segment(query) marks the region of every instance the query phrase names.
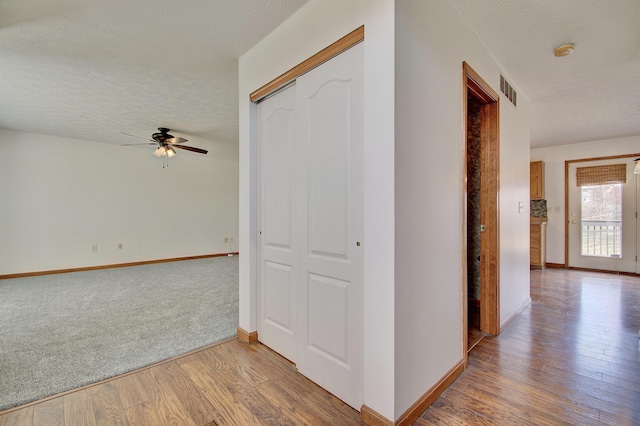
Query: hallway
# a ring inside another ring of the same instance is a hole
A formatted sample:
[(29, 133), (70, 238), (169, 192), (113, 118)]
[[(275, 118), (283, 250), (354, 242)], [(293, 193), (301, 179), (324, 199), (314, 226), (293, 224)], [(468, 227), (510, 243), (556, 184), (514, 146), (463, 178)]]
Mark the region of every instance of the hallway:
[(414, 425), (445, 424), (591, 424), (628, 425), (640, 423), (640, 356), (639, 345), (640, 315), (640, 277), (559, 269), (531, 270), (531, 291), (532, 305), (517, 317), (498, 338), (486, 337), (470, 352), (468, 368), (457, 380)]

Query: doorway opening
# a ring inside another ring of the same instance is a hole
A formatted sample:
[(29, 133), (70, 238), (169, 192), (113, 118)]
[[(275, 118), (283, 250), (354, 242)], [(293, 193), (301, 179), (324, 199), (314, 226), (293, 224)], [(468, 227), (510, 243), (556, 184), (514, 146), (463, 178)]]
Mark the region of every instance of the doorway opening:
[(640, 242), (640, 230), (637, 214), (640, 191), (637, 180), (637, 175), (633, 174), (634, 160), (640, 154), (621, 155), (565, 161), (565, 268), (629, 274), (637, 274), (639, 270), (637, 260), (638, 249)]
[(465, 354), (470, 350), (486, 335), (498, 335), (500, 331), (499, 302), (499, 179), (499, 95), (467, 64), (463, 62), (464, 78), (465, 146), (465, 166), (464, 171), (465, 193), (463, 222), (465, 254), (463, 279), (464, 339)]
[(482, 177), (480, 164), (481, 160), (480, 154), (481, 150), (481, 110), (482, 102), (471, 94), (467, 95), (467, 138), (466, 145), (467, 165), (467, 286), (467, 322), (468, 350), (471, 350), (486, 334), (481, 330), (480, 319), (481, 308), (480, 304), (481, 296), (481, 212), (480, 208), (481, 198)]

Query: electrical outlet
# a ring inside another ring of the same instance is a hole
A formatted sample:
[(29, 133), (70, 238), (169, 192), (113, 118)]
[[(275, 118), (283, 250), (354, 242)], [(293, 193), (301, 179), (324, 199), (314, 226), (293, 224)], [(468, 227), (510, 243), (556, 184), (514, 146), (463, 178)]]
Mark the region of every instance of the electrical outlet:
[(230, 237), (230, 242), (234, 242), (234, 238), (232, 237)]
[(92, 250), (93, 252), (97, 252), (98, 250), (98, 245), (96, 244), (92, 246)]
[(227, 237), (225, 237), (224, 240), (225, 243), (228, 243), (229, 242), (229, 238)]
[(123, 243), (118, 243), (118, 249), (121, 250), (123, 249)]

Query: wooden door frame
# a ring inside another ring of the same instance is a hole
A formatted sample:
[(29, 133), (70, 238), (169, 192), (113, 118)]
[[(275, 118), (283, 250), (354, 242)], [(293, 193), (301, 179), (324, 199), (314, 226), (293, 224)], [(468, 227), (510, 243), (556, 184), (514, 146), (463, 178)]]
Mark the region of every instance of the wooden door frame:
[(467, 264), (467, 118), (467, 99), (470, 94), (481, 102), (481, 168), (481, 222), (487, 230), (482, 233), (481, 244), (481, 276), (480, 325), (481, 331), (493, 335), (500, 335), (500, 297), (499, 274), (500, 254), (499, 245), (499, 95), (467, 63), (463, 61), (463, 107), (464, 135), (463, 150), (464, 154), (463, 171), (463, 247), (462, 252), (463, 284), (463, 341), (465, 364), (467, 357), (467, 341), (468, 325), (467, 320), (468, 298), (467, 279), (468, 275)]

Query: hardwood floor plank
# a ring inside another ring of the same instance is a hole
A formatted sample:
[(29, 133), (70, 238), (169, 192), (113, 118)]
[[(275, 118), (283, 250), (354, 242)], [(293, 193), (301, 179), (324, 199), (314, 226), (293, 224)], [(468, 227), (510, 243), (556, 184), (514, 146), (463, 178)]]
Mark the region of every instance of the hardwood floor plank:
[(94, 415), (98, 425), (126, 426), (130, 425), (117, 389), (112, 382), (106, 382), (94, 387), (89, 388), (90, 395), (94, 411)]
[(490, 400), (500, 401), (507, 404), (514, 411), (518, 411), (521, 416), (531, 419), (534, 423), (538, 421), (545, 421), (552, 424), (558, 424), (568, 420), (575, 424), (587, 425), (597, 423), (599, 415), (599, 410), (588, 407), (576, 406), (571, 399), (550, 392), (546, 392), (520, 376), (511, 372), (499, 376), (492, 374), (487, 374), (485, 370), (478, 370), (473, 376), (473, 383), (468, 386), (465, 392), (477, 399), (481, 399), (481, 395), (490, 396)]
[(194, 360), (181, 366), (187, 373), (194, 383), (213, 406), (215, 410), (212, 414), (213, 419), (219, 424), (259, 424), (257, 417), (242, 404), (238, 403), (234, 395), (224, 384), (217, 380), (217, 376), (208, 370), (207, 366), (198, 360)]
[(156, 412), (164, 424), (197, 425), (189, 416), (187, 411), (175, 394), (172, 387), (162, 386), (160, 376), (166, 364), (162, 364), (152, 369), (143, 370), (138, 377), (149, 396), (149, 403)]
[(436, 425), (459, 426), (468, 426), (468, 424), (450, 416), (446, 413), (442, 414), (440, 409), (432, 405), (413, 425), (416, 426), (431, 426)]
[(287, 414), (278, 400), (271, 400), (254, 386), (246, 383), (237, 383), (228, 376), (220, 375), (217, 380), (221, 380), (230, 391), (235, 401), (244, 407), (256, 417), (258, 424), (267, 425), (288, 425), (292, 426), (296, 424)]
[(326, 417), (316, 411), (311, 407), (305, 403), (304, 398), (310, 394), (309, 392), (298, 396), (289, 389), (288, 383), (283, 383), (277, 380), (271, 380), (260, 385), (257, 389), (267, 400), (268, 404), (277, 406), (286, 416), (291, 421), (295, 424), (303, 424), (307, 423), (317, 425), (329, 425), (333, 423), (327, 422)]
[(33, 420), (32, 422), (33, 426), (64, 426), (64, 408), (61, 399), (55, 398), (44, 402), (35, 406), (33, 410)]
[(0, 426), (32, 426), (33, 422), (33, 405), (28, 407), (0, 415)]
[[(438, 412), (442, 419), (446, 419), (444, 424), (448, 424), (448, 419), (452, 419), (454, 421), (465, 425), (494, 426), (498, 424), (495, 420), (467, 408), (462, 405), (456, 405), (456, 395), (451, 395), (447, 391), (446, 397), (437, 399), (428, 410), (432, 409)], [(425, 412), (420, 418), (428, 418)]]
[(140, 376), (136, 374), (132, 374), (117, 378), (111, 382), (114, 386), (119, 394), (122, 405), (125, 409), (137, 405), (150, 402), (150, 398), (143, 384), (140, 380)]
[(185, 415), (197, 425), (201, 425), (210, 421), (213, 411), (213, 405), (202, 393), (184, 369), (177, 363), (168, 363), (160, 369), (154, 370), (155, 377), (160, 386), (171, 388), (173, 392), (181, 404), (185, 411)]
[(61, 397), (64, 410), (64, 424), (68, 426), (70, 425), (85, 426), (97, 426), (97, 424), (94, 413), (93, 403), (89, 392), (72, 392)]
[(152, 426), (169, 424), (161, 414), (157, 412), (156, 407), (149, 403), (145, 402), (142, 402), (125, 408), (125, 414), (129, 424), (137, 426)]
[(352, 425), (360, 425), (360, 416), (358, 412), (342, 401), (318, 386), (318, 390), (304, 398), (304, 403), (306, 404), (324, 418), (331, 424)]

